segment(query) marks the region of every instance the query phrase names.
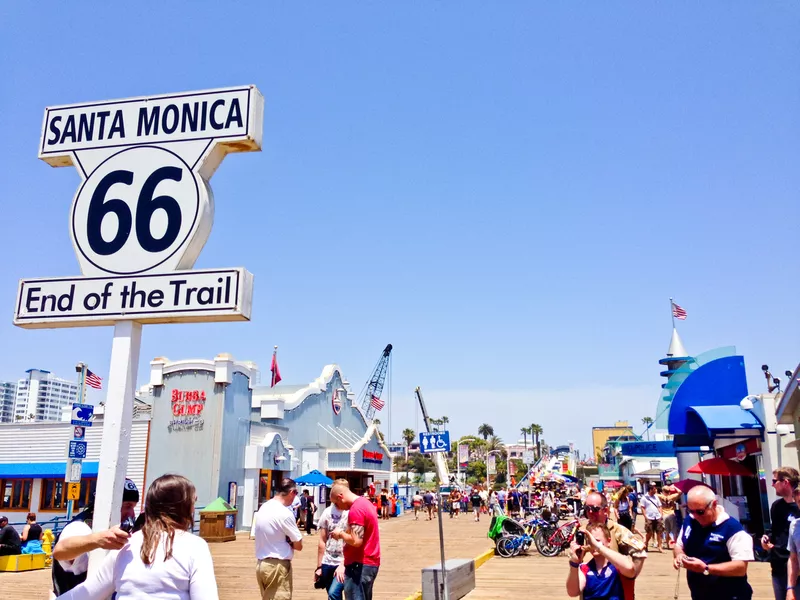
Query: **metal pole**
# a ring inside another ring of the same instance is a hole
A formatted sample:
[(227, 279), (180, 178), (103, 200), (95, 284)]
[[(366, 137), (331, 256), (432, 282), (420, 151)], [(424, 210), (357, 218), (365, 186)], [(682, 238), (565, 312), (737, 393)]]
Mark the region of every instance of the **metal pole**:
[[(86, 390), (86, 372), (87, 368), (84, 363), (80, 363), (81, 371), (80, 369), (79, 383), (78, 404), (85, 404)], [(72, 520), (74, 508), (74, 500), (68, 500), (66, 518), (68, 522)], [(64, 493), (69, 484), (65, 483)], [(67, 460), (67, 468), (69, 468), (69, 460)]]
[(449, 593), (446, 576), (445, 555), (443, 532), (443, 527), (441, 494), (439, 494), (437, 505), (439, 537), (441, 560), (441, 565), (442, 577), (441, 581), (442, 589), (442, 596), (443, 600), (449, 600)]

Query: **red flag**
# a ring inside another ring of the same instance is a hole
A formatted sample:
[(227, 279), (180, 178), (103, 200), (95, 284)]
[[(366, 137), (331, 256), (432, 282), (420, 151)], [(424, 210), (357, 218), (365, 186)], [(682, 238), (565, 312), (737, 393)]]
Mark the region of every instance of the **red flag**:
[(278, 384), (281, 380), (281, 376), (280, 374), (276, 356), (277, 352), (275, 350), (272, 357), (271, 370), (272, 375), (271, 380), (271, 388)]

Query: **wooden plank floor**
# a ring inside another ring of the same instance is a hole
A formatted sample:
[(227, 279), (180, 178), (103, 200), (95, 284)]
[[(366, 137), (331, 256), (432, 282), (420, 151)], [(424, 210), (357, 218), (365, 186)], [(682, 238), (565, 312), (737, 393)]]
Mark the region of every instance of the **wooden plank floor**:
[[(534, 549), (529, 555), (510, 558), (495, 557), (476, 571), (476, 589), (466, 596), (464, 600), (499, 600), (527, 598), (568, 598), (565, 588), (566, 577), (569, 569), (567, 557), (563, 556), (551, 558), (542, 557)], [(678, 573), (671, 566), (671, 552), (662, 554), (650, 553), (636, 584), (636, 600), (673, 600)], [(748, 577), (754, 592), (754, 599), (774, 600), (769, 563), (751, 563), (748, 568)], [(680, 574), (679, 600), (691, 600), (686, 581), (686, 574), (684, 570)]]
[[(421, 569), (439, 562), (438, 521), (429, 522), (406, 515), (402, 517), (381, 522), (382, 565), (374, 589), (374, 600), (401, 600), (421, 589)], [(243, 534), (234, 542), (210, 545), (214, 561), (215, 571), (221, 600), (244, 600), (260, 598), (255, 577), (254, 542)], [(493, 546), (486, 536), (490, 519), (483, 518), (479, 524), (468, 518), (450, 519), (445, 514), (444, 525), (447, 558), (474, 558)], [(50, 570), (21, 573), (0, 573), (0, 598), (47, 599), (50, 586)], [(305, 550), (296, 554), (293, 564), (294, 576), (294, 600), (324, 600), (324, 592), (313, 589), (313, 572), (316, 565), (317, 547), (317, 535), (304, 538)]]

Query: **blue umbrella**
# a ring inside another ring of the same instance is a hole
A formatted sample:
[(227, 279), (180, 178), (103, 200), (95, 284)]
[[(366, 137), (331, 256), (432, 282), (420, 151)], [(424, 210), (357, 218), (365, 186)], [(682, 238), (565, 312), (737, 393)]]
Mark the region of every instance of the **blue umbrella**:
[(317, 470), (312, 470), (312, 471), (302, 476), (295, 480), (295, 483), (299, 485), (310, 486), (318, 486), (323, 485), (330, 486), (333, 482), (333, 480)]

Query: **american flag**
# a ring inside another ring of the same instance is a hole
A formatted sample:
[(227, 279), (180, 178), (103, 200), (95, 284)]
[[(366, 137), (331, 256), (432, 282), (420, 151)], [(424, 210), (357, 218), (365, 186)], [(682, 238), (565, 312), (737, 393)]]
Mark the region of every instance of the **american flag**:
[(687, 316), (687, 312), (680, 306), (673, 302), (672, 307), (673, 317), (674, 317), (680, 320), (686, 320)]
[(385, 406), (385, 402), (383, 401), (378, 397), (374, 395), (373, 395), (371, 399), (371, 406), (377, 410), (381, 411), (384, 406)]
[(91, 387), (98, 390), (102, 389), (102, 378), (87, 369), (86, 376), (86, 384)]

